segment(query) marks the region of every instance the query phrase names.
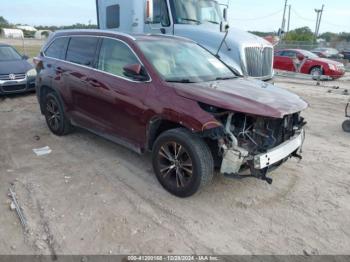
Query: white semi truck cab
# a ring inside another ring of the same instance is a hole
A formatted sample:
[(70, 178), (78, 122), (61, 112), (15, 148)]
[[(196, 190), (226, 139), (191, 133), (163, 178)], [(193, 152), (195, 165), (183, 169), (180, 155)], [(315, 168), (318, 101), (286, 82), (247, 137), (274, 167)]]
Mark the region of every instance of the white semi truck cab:
[(96, 0), (98, 23), (99, 29), (115, 30), (128, 33), (140, 33), (167, 34), (185, 37), (191, 39), (204, 47), (214, 54), (218, 55), (220, 59), (240, 73), (242, 75), (257, 78), (263, 80), (267, 80), (273, 78), (273, 47), (268, 41), (247, 32), (233, 28), (227, 29), (227, 6), (222, 9), (219, 3), (215, 0)]

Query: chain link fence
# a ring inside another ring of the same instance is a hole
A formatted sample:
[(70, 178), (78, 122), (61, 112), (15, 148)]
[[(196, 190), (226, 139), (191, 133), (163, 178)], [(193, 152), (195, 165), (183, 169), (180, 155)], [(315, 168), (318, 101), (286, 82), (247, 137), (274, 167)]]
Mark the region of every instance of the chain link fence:
[(39, 54), (40, 50), (42, 46), (45, 42), (47, 40), (37, 39), (27, 38), (21, 39), (1, 38), (0, 39), (0, 44), (7, 44), (12, 46), (16, 48), (18, 52), (31, 58)]

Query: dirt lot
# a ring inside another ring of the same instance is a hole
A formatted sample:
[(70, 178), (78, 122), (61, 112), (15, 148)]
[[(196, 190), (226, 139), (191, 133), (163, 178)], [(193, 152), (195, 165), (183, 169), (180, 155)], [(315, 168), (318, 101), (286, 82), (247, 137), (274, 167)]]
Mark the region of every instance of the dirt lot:
[[(168, 194), (158, 183), (151, 169), (150, 156), (139, 156), (122, 147), (80, 129), (66, 137), (59, 138), (50, 133), (40, 112), (34, 94), (10, 97), (0, 101), (0, 254), (128, 254), (132, 253), (155, 254), (301, 254), (350, 254), (350, 135), (341, 130), (345, 104), (349, 96), (343, 95), (344, 89), (350, 89), (349, 77), (337, 82), (326, 82), (319, 86), (312, 82), (282, 78), (276, 78), (276, 84), (299, 94), (310, 103), (310, 107), (304, 114), (308, 122), (303, 162), (292, 160), (272, 174), (275, 183), (271, 185), (255, 179), (237, 180), (226, 179), (218, 175), (213, 184), (200, 193), (189, 199), (178, 199)], [(10, 210), (7, 192), (12, 183), (28, 222), (28, 232), (23, 232), (15, 212)], [(47, 156), (37, 157), (31, 149), (48, 146), (54, 151)], [(341, 89), (333, 89), (334, 84)]]

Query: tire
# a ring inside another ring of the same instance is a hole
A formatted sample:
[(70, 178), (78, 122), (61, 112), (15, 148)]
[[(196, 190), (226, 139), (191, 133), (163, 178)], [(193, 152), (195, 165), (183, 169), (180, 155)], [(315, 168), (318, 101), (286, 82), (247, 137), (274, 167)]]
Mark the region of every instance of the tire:
[(57, 94), (53, 92), (46, 94), (46, 96), (44, 102), (44, 113), (47, 125), (52, 133), (58, 136), (63, 136), (68, 134), (71, 130), (71, 125), (69, 120), (66, 116), (65, 113), (64, 108)]
[(153, 168), (157, 178), (160, 183), (167, 191), (176, 196), (183, 198), (192, 196), (206, 185), (211, 182), (214, 174), (214, 161), (210, 149), (203, 139), (183, 128), (179, 128), (177, 129), (169, 130), (160, 135), (153, 146)]
[(350, 120), (347, 120), (343, 122), (342, 127), (345, 132), (350, 132)]
[(310, 75), (312, 75), (313, 79), (317, 80), (319, 76), (322, 76), (323, 75), (323, 71), (322, 68), (318, 67), (313, 67), (310, 71)]

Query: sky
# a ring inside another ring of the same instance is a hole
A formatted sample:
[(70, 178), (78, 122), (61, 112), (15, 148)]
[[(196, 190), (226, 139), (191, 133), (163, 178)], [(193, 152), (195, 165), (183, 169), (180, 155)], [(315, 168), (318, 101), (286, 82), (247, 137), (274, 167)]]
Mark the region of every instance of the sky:
[[(76, 23), (96, 23), (96, 19), (95, 0), (1, 0), (0, 9), (0, 16), (3, 16), (12, 23), (18, 23), (32, 25), (68, 25)], [(325, 3), (325, 9), (321, 25), (320, 32), (330, 31), (335, 32), (350, 31), (350, 0), (287, 0), (292, 5), (290, 29), (304, 26), (308, 26), (313, 30), (315, 29), (316, 17), (315, 8), (320, 9)], [(230, 4), (229, 17), (230, 25), (244, 30), (259, 31), (277, 31), (281, 24), (283, 14), (284, 0), (229, 0)], [(220, 0), (220, 2), (227, 3), (227, 0)]]

